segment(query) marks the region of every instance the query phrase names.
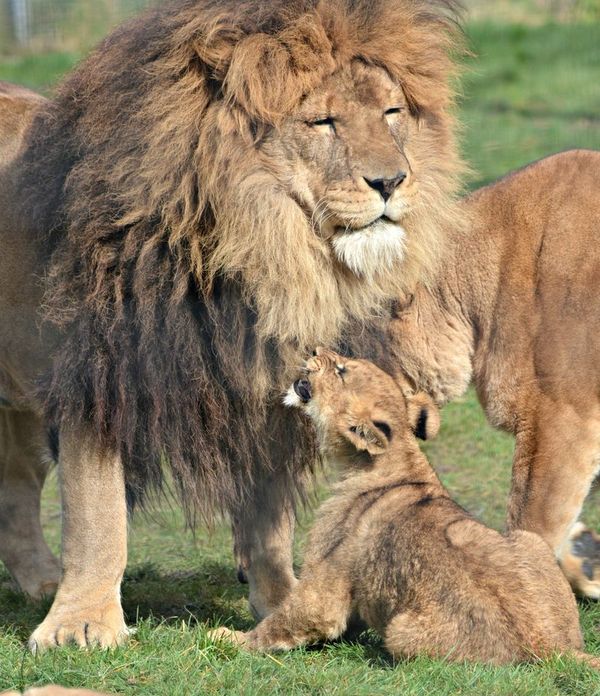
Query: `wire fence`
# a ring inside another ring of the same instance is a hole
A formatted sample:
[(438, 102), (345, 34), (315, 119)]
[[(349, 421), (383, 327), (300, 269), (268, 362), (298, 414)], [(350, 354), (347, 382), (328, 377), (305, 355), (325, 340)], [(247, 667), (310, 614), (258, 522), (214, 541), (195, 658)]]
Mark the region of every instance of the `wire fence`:
[[(0, 0), (0, 53), (6, 53), (27, 51), (32, 52), (56, 49), (65, 50), (85, 50), (107, 33), (109, 29), (146, 6), (159, 0)], [(600, 21), (600, 0), (464, 0), (472, 18), (496, 21), (526, 22), (567, 21)]]
[(68, 49), (77, 50), (88, 47), (107, 33), (109, 29), (150, 4), (153, 0), (0, 0), (0, 53), (23, 50), (33, 51), (55, 49)]

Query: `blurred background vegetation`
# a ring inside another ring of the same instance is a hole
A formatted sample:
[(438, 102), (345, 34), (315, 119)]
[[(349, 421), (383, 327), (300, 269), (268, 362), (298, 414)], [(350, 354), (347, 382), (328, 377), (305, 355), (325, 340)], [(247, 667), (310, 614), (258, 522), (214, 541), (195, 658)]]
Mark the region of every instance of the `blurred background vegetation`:
[[(151, 4), (152, 0), (0, 0), (0, 51), (61, 49), (86, 50), (116, 24), (145, 6)], [(519, 23), (538, 26), (550, 22), (587, 22), (600, 21), (600, 0), (465, 0), (464, 4), (473, 20)]]

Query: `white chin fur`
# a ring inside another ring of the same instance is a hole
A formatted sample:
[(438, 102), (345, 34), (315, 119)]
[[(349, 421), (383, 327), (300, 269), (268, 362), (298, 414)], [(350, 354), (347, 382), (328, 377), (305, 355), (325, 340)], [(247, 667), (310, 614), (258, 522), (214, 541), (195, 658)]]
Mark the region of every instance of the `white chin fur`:
[(336, 233), (332, 243), (334, 251), (340, 261), (353, 271), (357, 275), (371, 278), (383, 271), (388, 271), (403, 259), (405, 250), (405, 229), (399, 225), (387, 221), (379, 220), (368, 227), (359, 230)]
[(298, 407), (302, 404), (301, 400), (294, 390), (293, 384), (288, 390), (283, 399), (284, 405), (290, 407)]

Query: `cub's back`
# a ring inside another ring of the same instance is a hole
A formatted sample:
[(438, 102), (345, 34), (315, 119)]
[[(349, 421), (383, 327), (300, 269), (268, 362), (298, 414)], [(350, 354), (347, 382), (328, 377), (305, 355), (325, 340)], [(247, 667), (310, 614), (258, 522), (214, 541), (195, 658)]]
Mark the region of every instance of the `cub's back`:
[(415, 651), (441, 655), (453, 653), (453, 659), (487, 660), (499, 663), (530, 659), (532, 649), (547, 652), (581, 648), (582, 641), (575, 599), (548, 546), (536, 535), (522, 532), (506, 537), (474, 520), (449, 498), (439, 497), (421, 501), (399, 510), (392, 497), (371, 511), (372, 521), (361, 529), (364, 553), (358, 564), (356, 597), (361, 614), (390, 640), (394, 630), (398, 632), (396, 645), (407, 640), (407, 629), (399, 626), (414, 622)]

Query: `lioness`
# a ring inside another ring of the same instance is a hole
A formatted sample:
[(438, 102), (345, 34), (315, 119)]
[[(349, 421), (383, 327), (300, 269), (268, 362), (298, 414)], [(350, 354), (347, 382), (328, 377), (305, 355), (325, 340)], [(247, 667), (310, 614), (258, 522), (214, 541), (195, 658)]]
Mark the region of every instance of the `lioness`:
[(0, 167), (7, 166), (18, 150), (22, 142), (22, 136), (29, 124), (36, 107), (40, 106), (46, 101), (42, 96), (28, 89), (6, 82), (0, 81)]
[(434, 284), (419, 284), (413, 296), (399, 306), (388, 343), (396, 369), (411, 381), (415, 389), (428, 392), (440, 406), (464, 392), (472, 378), (490, 423), (516, 435), (516, 443), (508, 515), (508, 529), (525, 529), (539, 533), (562, 560), (564, 569), (578, 593), (600, 598), (600, 544), (594, 534), (574, 526), (600, 464), (600, 239), (600, 152), (578, 150), (549, 157), (472, 194), (462, 202), (463, 212), (472, 222), (450, 238)]
[(249, 649), (264, 650), (289, 649), (299, 645), (337, 637), (343, 632), (353, 611), (385, 637), (386, 648), (396, 657), (424, 654), (455, 660), (483, 661), (498, 664), (526, 661), (555, 652), (571, 652), (581, 657), (582, 640), (575, 599), (549, 547), (538, 535), (520, 530), (505, 536), (484, 526), (453, 502), (419, 448), (413, 430), (427, 430), (428, 403), (421, 398), (408, 404), (393, 378), (366, 360), (350, 360), (328, 350), (318, 349), (306, 365), (305, 373), (288, 392), (285, 403), (300, 407), (314, 422), (323, 456), (346, 470), (346, 477), (320, 509), (309, 539), (300, 582), (282, 606), (250, 632), (231, 635), (226, 630), (214, 634), (235, 638)]
[[(12, 226), (1, 234), (0, 315), (5, 329), (0, 331), (4, 351), (0, 356), (0, 558), (6, 565), (17, 585), (35, 599), (55, 591), (60, 577), (60, 563), (51, 552), (43, 537), (40, 521), (40, 495), (50, 457), (41, 455), (48, 450), (47, 436), (39, 414), (27, 412), (12, 396), (20, 387), (9, 379), (10, 372), (16, 378), (15, 363), (31, 369), (37, 364), (31, 349), (39, 339), (34, 317), (26, 308), (38, 302), (38, 292), (34, 284), (23, 280), (36, 268), (39, 258), (33, 245), (24, 245), (17, 228)], [(22, 144), (23, 135), (37, 109), (47, 103), (43, 96), (21, 87), (0, 81), (0, 227), (14, 203), (11, 182), (11, 167)]]

